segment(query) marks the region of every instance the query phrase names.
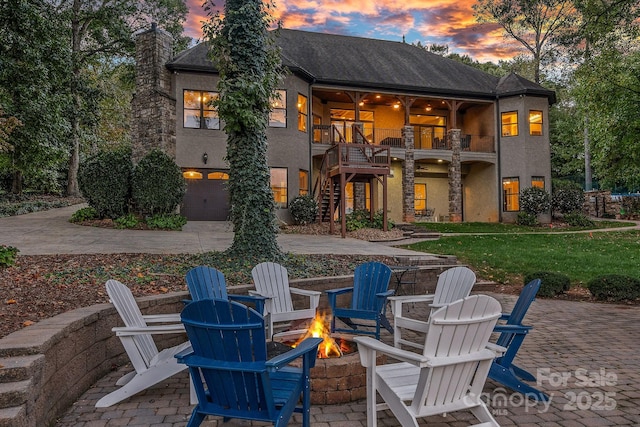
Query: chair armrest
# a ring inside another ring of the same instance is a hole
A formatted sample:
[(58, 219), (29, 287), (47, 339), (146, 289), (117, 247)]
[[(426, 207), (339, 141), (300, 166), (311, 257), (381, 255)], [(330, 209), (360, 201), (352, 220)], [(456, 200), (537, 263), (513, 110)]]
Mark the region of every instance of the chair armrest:
[(505, 347), (497, 345), (497, 344), (488, 342), (490, 343), (487, 343), (486, 348), (495, 353), (495, 357), (498, 357), (505, 353), (507, 350)]
[(425, 302), (433, 301), (435, 295), (431, 294), (426, 294), (424, 295), (411, 295), (393, 296), (387, 297), (391, 304), (391, 311), (394, 316), (398, 316), (402, 314), (402, 304), (408, 303)]
[(386, 291), (381, 293), (377, 293), (376, 296), (378, 298), (383, 298), (385, 299), (393, 295), (395, 291), (393, 290), (388, 290)]
[(392, 303), (397, 301), (402, 304), (412, 302), (425, 302), (432, 301), (436, 295), (433, 294), (427, 294), (423, 295), (405, 295), (397, 296), (395, 295), (388, 298)]
[(262, 294), (255, 290), (249, 290), (248, 292), (249, 296), (258, 297), (260, 297), (266, 300), (268, 299), (272, 299), (274, 297), (272, 296)]
[(186, 363), (183, 361), (185, 357), (193, 354), (193, 348), (190, 346), (186, 348), (175, 354), (174, 357), (181, 363)]
[(185, 332), (184, 325), (181, 323), (177, 324), (165, 325), (154, 326), (138, 327), (116, 327), (112, 328), (112, 331), (115, 332), (116, 336), (129, 336), (151, 334), (160, 334), (177, 333), (181, 333)]
[(319, 345), (324, 340), (321, 338), (307, 338), (294, 348), (284, 353), (273, 358), (266, 362), (267, 370), (275, 370), (310, 352), (314, 352), (314, 360), (317, 353), (317, 349)]
[(245, 303), (252, 303), (255, 305), (255, 309), (261, 316), (264, 312), (264, 306), (267, 299), (266, 297), (259, 295), (248, 295), (228, 294), (229, 300), (239, 301)]
[(143, 319), (148, 323), (180, 323), (181, 319), (180, 318), (180, 313), (169, 313), (171, 314), (148, 315), (142, 315)]
[(496, 325), (493, 331), (496, 332), (503, 333), (501, 332), (520, 334), (526, 334), (533, 328), (532, 326), (516, 325)]
[[(364, 360), (368, 352), (382, 353), (401, 361), (407, 362), (420, 367), (424, 367), (428, 366), (429, 358), (417, 353), (394, 347), (370, 337), (357, 336), (353, 338), (358, 346), (358, 350), (361, 355), (361, 363), (365, 364)], [(375, 360), (375, 356), (371, 359)]]
[(318, 296), (318, 298), (321, 294), (321, 291), (303, 290), (304, 289), (294, 288), (290, 287), (289, 289), (291, 294), (303, 295), (311, 297)]
[(353, 292), (354, 288), (352, 287), (344, 287), (346, 288), (341, 288), (325, 290), (324, 292), (330, 295), (337, 295), (347, 293), (349, 292)]

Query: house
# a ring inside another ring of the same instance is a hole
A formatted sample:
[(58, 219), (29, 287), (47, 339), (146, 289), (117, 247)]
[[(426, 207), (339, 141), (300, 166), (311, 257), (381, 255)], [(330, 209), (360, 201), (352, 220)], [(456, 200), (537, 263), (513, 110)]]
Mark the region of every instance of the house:
[[(300, 194), (313, 194), (326, 202), (324, 217), (341, 216), (353, 209), (384, 210), (397, 223), (417, 220), (448, 221), (515, 222), (519, 209), (519, 191), (534, 185), (550, 191), (551, 181), (549, 131), (549, 106), (556, 101), (554, 92), (512, 73), (502, 79), (405, 43), (346, 36), (282, 29), (278, 38), (283, 64), (290, 70), (274, 100), (268, 130), (268, 161), (278, 218), (289, 222), (288, 202)], [(133, 131), (135, 157), (156, 146), (173, 156), (189, 182), (182, 210), (189, 220), (225, 220), (229, 210), (225, 187), (228, 174), (224, 125), (207, 101), (217, 96), (218, 73), (208, 58), (208, 48), (204, 42), (172, 57), (170, 35), (155, 26), (137, 36), (137, 90), (133, 101), (134, 119)]]

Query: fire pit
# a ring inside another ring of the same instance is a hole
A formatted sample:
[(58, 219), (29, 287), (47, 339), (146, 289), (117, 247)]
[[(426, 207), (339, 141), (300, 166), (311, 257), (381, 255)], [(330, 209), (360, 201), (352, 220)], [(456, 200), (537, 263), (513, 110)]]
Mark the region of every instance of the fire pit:
[[(282, 347), (289, 348), (309, 336), (323, 337), (325, 341), (320, 345), (318, 358), (315, 367), (311, 369), (311, 404), (329, 404), (346, 403), (366, 398), (366, 383), (365, 368), (361, 366), (357, 346), (348, 335), (330, 336), (324, 315), (318, 315), (308, 330), (302, 332), (298, 339), (291, 340), (291, 334), (275, 335), (274, 347), (278, 341)], [(383, 363), (385, 356), (379, 356), (378, 363)], [(333, 348), (334, 344), (339, 349)]]

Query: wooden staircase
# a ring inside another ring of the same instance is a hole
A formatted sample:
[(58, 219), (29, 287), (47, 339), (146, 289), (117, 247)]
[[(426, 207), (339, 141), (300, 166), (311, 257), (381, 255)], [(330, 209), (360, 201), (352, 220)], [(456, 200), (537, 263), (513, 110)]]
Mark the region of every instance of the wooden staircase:
[[(346, 237), (345, 208), (346, 210), (345, 191), (346, 185), (351, 182), (364, 182), (370, 184), (371, 200), (373, 200), (374, 183), (378, 182), (382, 186), (383, 200), (381, 207), (372, 207), (371, 217), (376, 210), (382, 209), (384, 214), (384, 222), (386, 226), (387, 198), (387, 177), (390, 173), (391, 160), (389, 147), (372, 144), (362, 133), (363, 132), (355, 125), (352, 132), (358, 143), (348, 143), (342, 138), (324, 153), (320, 169), (313, 190), (313, 195), (319, 206), (318, 221), (329, 221), (333, 232), (333, 220), (337, 209), (342, 225), (342, 237)], [(333, 204), (333, 213), (331, 208)]]

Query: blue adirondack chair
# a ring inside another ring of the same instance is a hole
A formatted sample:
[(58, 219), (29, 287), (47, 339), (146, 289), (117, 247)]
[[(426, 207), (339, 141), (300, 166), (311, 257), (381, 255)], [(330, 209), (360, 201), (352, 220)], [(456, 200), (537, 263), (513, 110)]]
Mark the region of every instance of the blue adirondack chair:
[(205, 299), (227, 299), (240, 302), (244, 304), (249, 304), (261, 314), (263, 311), (266, 298), (259, 296), (228, 294), (224, 274), (220, 271), (214, 268), (206, 266), (199, 266), (193, 268), (186, 273), (186, 280), (189, 292), (193, 301)]
[[(182, 311), (181, 318), (192, 346), (192, 352), (186, 351), (176, 356), (178, 361), (187, 364), (198, 400), (187, 426), (192, 427), (199, 426), (207, 415), (221, 416), (226, 421), (233, 418), (271, 422), (276, 426), (286, 426), (293, 412), (302, 412), (303, 426), (309, 427), (310, 396), (309, 371), (315, 364), (318, 346), (323, 340), (319, 338), (308, 338), (292, 350), (268, 360), (264, 319), (258, 312), (239, 303), (221, 299), (206, 299), (190, 303)], [(302, 367), (289, 366), (289, 362), (302, 358)]]
[(527, 371), (513, 364), (514, 359), (526, 336), (533, 327), (522, 325), (523, 320), (541, 285), (541, 279), (535, 279), (526, 285), (521, 292), (519, 297), (510, 313), (502, 315), (499, 320), (507, 323), (495, 325), (494, 331), (500, 334), (495, 344), (505, 348), (504, 354), (493, 361), (489, 374), (489, 378), (511, 389), (522, 393), (526, 396), (537, 400), (548, 401), (549, 397), (544, 393), (522, 381), (536, 381), (536, 377)]
[[(384, 327), (388, 331), (393, 334), (393, 328), (386, 317), (387, 298), (395, 292), (388, 289), (392, 271), (387, 265), (379, 262), (368, 262), (358, 265), (354, 272), (354, 286), (326, 291), (332, 315), (331, 326), (331, 332), (347, 332), (361, 334), (373, 335), (376, 339), (380, 339), (380, 326)], [(337, 306), (338, 295), (351, 293), (351, 305), (347, 308), (341, 308)], [(336, 327), (336, 317), (347, 325), (350, 329)], [(361, 323), (366, 320), (369, 323)]]

